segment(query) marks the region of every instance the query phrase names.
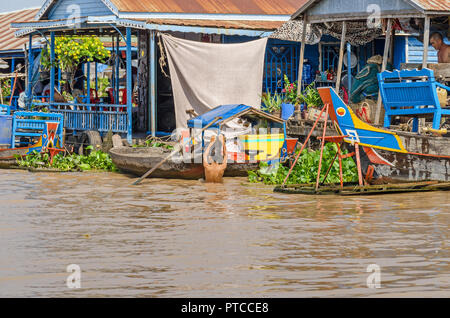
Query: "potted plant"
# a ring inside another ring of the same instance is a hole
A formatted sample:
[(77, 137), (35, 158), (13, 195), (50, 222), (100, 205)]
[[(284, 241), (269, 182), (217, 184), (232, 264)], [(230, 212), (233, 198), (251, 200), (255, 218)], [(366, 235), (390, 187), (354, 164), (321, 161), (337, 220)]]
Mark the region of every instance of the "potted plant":
[(298, 94), (298, 87), (297, 82), (295, 82), (291, 83), (287, 75), (285, 73), (284, 78), (284, 90), (283, 88), (282, 92), (284, 95), (284, 100), (283, 105), (287, 104), (292, 106), (301, 114), (303, 110), (303, 105), (300, 97)]
[(275, 116), (281, 117), (281, 106), (283, 102), (283, 98), (276, 92), (273, 94), (267, 91), (268, 92), (264, 93), (261, 97), (262, 103), (261, 111), (262, 110)]
[[(307, 118), (310, 119), (316, 119), (320, 112), (317, 108), (323, 106), (323, 102), (316, 88), (315, 87), (314, 83), (313, 83), (306, 87), (306, 89), (300, 95), (300, 99), (304, 102), (306, 106)], [(326, 114), (323, 114), (322, 119), (323, 120), (326, 116)]]

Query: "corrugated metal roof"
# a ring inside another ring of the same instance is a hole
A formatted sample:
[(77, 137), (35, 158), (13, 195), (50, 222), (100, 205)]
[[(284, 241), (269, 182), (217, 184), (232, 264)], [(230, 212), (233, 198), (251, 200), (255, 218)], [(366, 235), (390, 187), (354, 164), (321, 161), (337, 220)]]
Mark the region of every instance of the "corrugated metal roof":
[(416, 4), (420, 7), (426, 11), (446, 11), (450, 13), (450, 0), (410, 0), (411, 2)]
[[(429, 12), (436, 12), (441, 13), (450, 12), (450, 0), (405, 0), (405, 2), (409, 3), (420, 11)], [(309, 0), (305, 1), (298, 6), (298, 10), (293, 14), (292, 18), (296, 18), (300, 15), (307, 11), (318, 3), (323, 0)], [(373, 1), (375, 5), (378, 2)]]
[(138, 0), (110, 0), (120, 12), (149, 13), (187, 13), (210, 14), (240, 14), (263, 15), (291, 15), (301, 6), (307, 1), (305, 0)]
[(150, 24), (167, 25), (187, 26), (202, 27), (208, 27), (228, 29), (235, 29), (254, 30), (269, 31), (278, 29), (285, 22), (281, 21), (243, 21), (209, 20), (199, 20), (167, 19), (151, 19), (149, 20), (145, 20), (145, 22)]
[(0, 51), (18, 50), (22, 50), (25, 44), (29, 40), (26, 38), (15, 38), (15, 30), (10, 27), (11, 22), (20, 22), (33, 20), (39, 9), (34, 8), (32, 9), (28, 9), (17, 11), (12, 12), (0, 13)]

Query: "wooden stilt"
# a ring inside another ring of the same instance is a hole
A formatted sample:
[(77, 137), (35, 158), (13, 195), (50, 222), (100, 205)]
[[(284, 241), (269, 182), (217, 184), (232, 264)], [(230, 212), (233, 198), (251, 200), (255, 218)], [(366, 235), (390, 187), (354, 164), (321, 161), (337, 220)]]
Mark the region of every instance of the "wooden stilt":
[[(382, 67), (381, 72), (385, 71), (386, 69), (389, 51), (390, 45), (391, 36), (392, 24), (392, 19), (388, 18), (387, 22), (387, 26), (385, 38), (385, 42), (383, 58)], [(381, 110), (382, 105), (381, 92), (379, 92), (375, 117), (375, 122), (376, 124), (380, 124)]]
[(299, 95), (302, 91), (302, 87), (303, 71), (304, 62), (305, 46), (306, 36), (307, 22), (305, 17), (303, 20), (302, 36), (301, 45), (300, 57), (298, 73), (298, 86), (297, 90)]
[(423, 48), (424, 46), (423, 55), (422, 68), (426, 68), (428, 63), (428, 54), (430, 38), (430, 17), (428, 16), (425, 17), (424, 26), (424, 33)]
[(343, 173), (342, 162), (342, 158), (341, 145), (339, 144), (337, 144), (338, 148), (339, 167), (340, 182), (341, 188), (342, 190), (343, 188)]
[(343, 21), (342, 24), (342, 30), (340, 46), (339, 55), (338, 68), (336, 80), (336, 87), (335, 89), (337, 94), (339, 95), (339, 91), (341, 82), (342, 70), (344, 51), (345, 42), (346, 34), (346, 30), (347, 26), (345, 21)]
[(359, 148), (359, 144), (357, 143), (355, 143), (355, 153), (357, 165), (358, 175), (359, 181), (359, 185), (362, 186), (364, 185), (363, 180), (362, 172), (361, 167), (360, 153)]

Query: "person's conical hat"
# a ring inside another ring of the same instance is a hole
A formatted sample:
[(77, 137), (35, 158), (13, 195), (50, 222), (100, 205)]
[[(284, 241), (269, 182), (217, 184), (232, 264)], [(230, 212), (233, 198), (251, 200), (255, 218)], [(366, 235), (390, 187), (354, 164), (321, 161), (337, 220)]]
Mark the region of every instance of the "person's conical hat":
[(375, 55), (371, 57), (367, 60), (367, 63), (374, 64), (379, 64), (381, 65), (383, 61), (383, 59), (381, 55)]

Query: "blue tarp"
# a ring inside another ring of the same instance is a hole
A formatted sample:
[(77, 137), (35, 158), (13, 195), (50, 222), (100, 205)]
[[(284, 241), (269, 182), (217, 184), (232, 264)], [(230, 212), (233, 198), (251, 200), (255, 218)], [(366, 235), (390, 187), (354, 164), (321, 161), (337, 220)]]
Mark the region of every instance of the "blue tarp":
[(218, 121), (210, 127), (213, 128), (217, 128), (229, 119), (241, 113), (245, 112), (251, 108), (251, 106), (240, 104), (233, 105), (225, 105), (219, 106), (206, 113), (188, 121), (188, 128), (203, 128), (213, 121), (218, 117), (222, 117), (222, 119)]

